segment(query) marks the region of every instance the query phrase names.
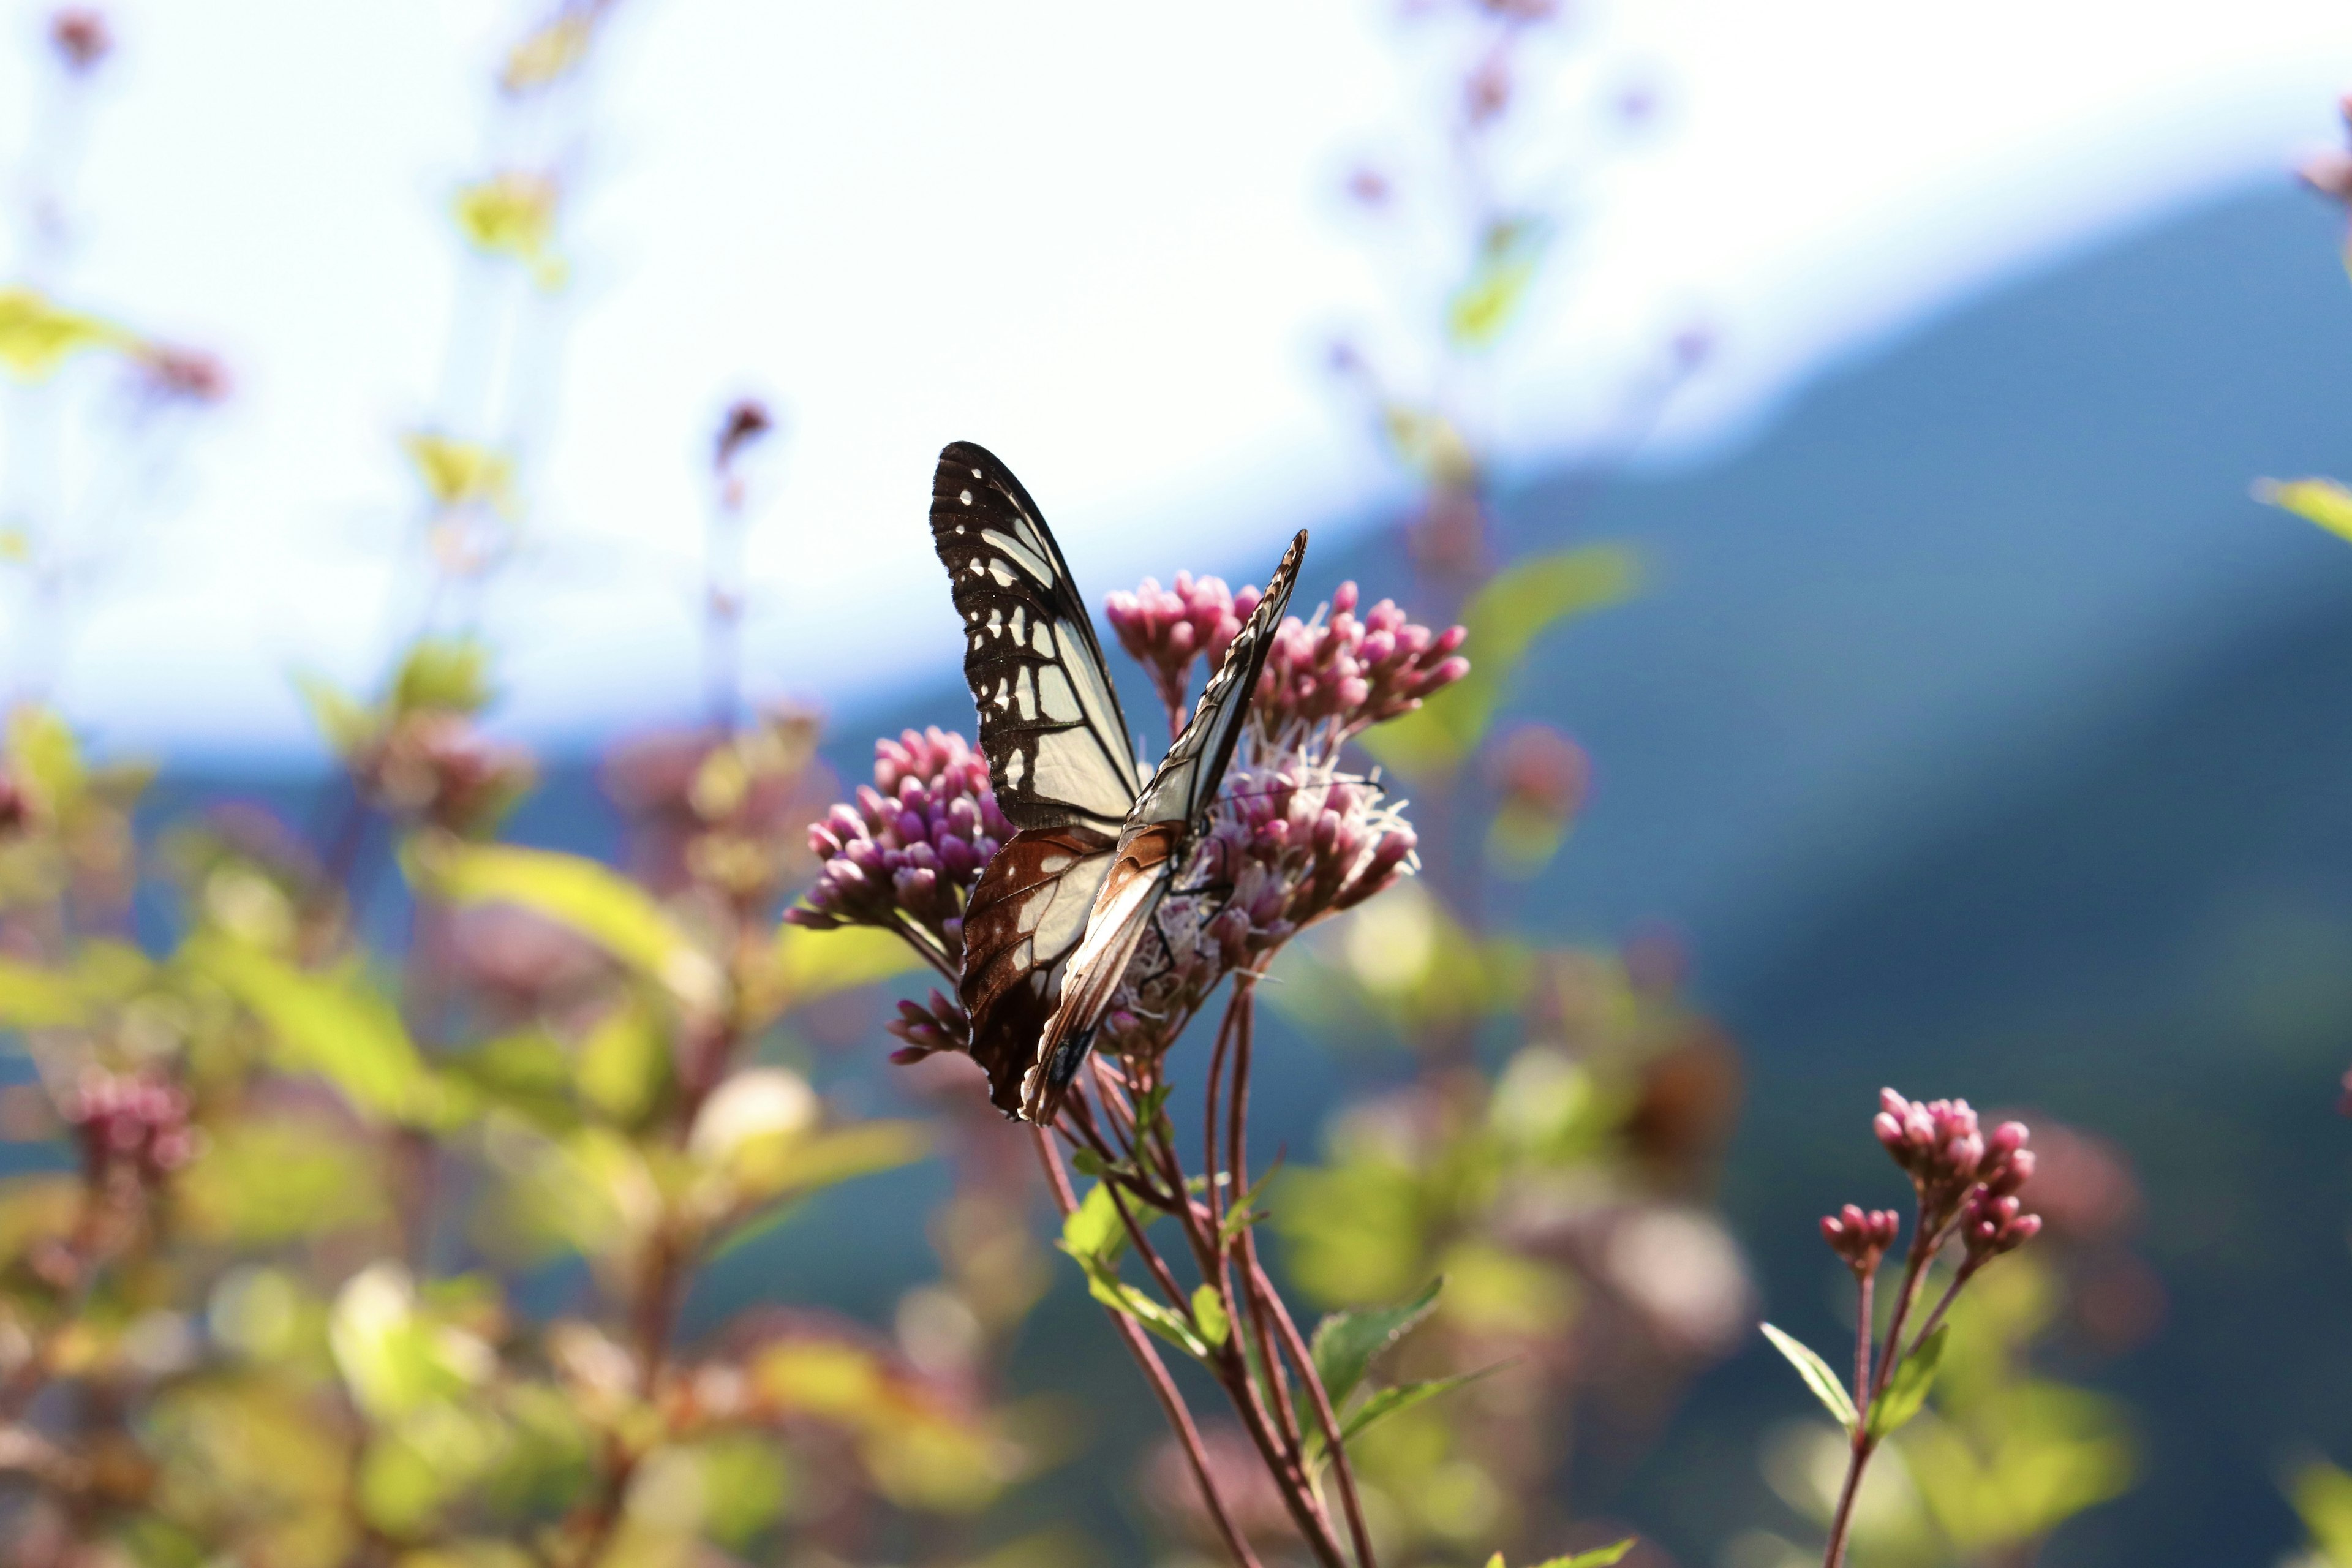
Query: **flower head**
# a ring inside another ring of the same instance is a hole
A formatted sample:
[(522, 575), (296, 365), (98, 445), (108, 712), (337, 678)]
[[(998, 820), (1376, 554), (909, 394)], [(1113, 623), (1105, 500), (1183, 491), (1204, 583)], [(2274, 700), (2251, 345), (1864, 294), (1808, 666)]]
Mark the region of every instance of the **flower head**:
[(1228, 972), (1254, 969), (1301, 928), (1365, 901), (1412, 868), (1417, 838), (1397, 808), (1374, 785), (1339, 774), (1328, 764), (1294, 761), (1278, 769), (1236, 768), (1229, 775), (1204, 832), (1158, 917), (1160, 937), (1135, 958), (1105, 1024), (1107, 1044), (1115, 1050), (1149, 1052), (1164, 1047)]
[(147, 1071), (116, 1074), (93, 1066), (86, 1068), (63, 1100), (61, 1116), (73, 1128), (86, 1172), (93, 1178), (110, 1173), (127, 1173), (143, 1183), (152, 1183), (186, 1164), (197, 1152), (196, 1134), (188, 1123), (192, 1102), (184, 1090)]
[(1819, 1223), (1827, 1245), (1860, 1277), (1871, 1276), (1899, 1234), (1899, 1216), (1892, 1210), (1865, 1211), (1849, 1203), (1835, 1215), (1826, 1216)]
[(58, 9), (50, 19), (49, 32), (51, 45), (68, 69), (78, 73), (88, 72), (100, 63), (113, 47), (112, 31), (102, 11), (89, 7), (70, 6)]
[[(2023, 1122), (2005, 1121), (1988, 1133), (1981, 1129), (1977, 1113), (1965, 1100), (1912, 1102), (1890, 1089), (1882, 1090), (1882, 1109), (1874, 1120), (1874, 1131), (1895, 1160), (1911, 1176), (1920, 1202), (1920, 1227), (1930, 1234), (1940, 1232), (1967, 1210), (1971, 1224), (1983, 1216), (1975, 1207), (1979, 1201), (2011, 1199), (2032, 1175), (2037, 1157), (2026, 1147), (2029, 1132)], [(2039, 1220), (2000, 1249), (2006, 1250), (2039, 1229)]]
[[(1350, 582), (1341, 584), (1328, 605), (1307, 622), (1287, 617), (1273, 639), (1251, 714), (1262, 757), (1285, 751), (1328, 759), (1347, 740), (1373, 725), (1412, 711), (1431, 695), (1465, 676), (1470, 665), (1458, 652), (1466, 634), (1458, 625), (1440, 633), (1412, 620), (1391, 600), (1381, 600), (1358, 618), (1358, 585)], [(1212, 658), (1223, 657), (1221, 646), (1211, 648)]]
[(810, 844), (824, 864), (803, 905), (788, 911), (786, 920), (815, 929), (869, 924), (919, 937), (950, 965), (961, 959), (962, 910), (980, 872), (1011, 832), (990, 787), (987, 762), (959, 735), (934, 728), (877, 742), (874, 784), (858, 788), (856, 805), (838, 804), (810, 830)]
[(1149, 673), (1169, 715), (1171, 737), (1180, 731), (1185, 720), (1192, 665), (1204, 655), (1220, 661), (1261, 599), (1261, 590), (1247, 586), (1235, 595), (1219, 577), (1192, 578), (1190, 573), (1178, 572), (1171, 587), (1162, 589), (1155, 578), (1146, 577), (1133, 593), (1114, 593), (1108, 598), (1106, 614), (1123, 649)]

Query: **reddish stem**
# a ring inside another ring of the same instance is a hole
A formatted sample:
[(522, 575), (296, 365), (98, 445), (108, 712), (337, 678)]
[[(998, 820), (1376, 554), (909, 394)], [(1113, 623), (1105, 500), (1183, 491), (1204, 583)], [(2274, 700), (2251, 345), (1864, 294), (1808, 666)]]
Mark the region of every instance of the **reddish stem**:
[[(1107, 1313), (1159, 1399), (1191, 1468), (1206, 1510), (1238, 1568), (1261, 1568), (1261, 1564), (1234, 1522), (1214, 1480), (1194, 1420), (1165, 1365), (1139, 1326), (1123, 1313), (1107, 1310)], [(1057, 1152), (1043, 1129), (1033, 1128), (1033, 1138), (1058, 1211), (1066, 1218), (1078, 1205)]]

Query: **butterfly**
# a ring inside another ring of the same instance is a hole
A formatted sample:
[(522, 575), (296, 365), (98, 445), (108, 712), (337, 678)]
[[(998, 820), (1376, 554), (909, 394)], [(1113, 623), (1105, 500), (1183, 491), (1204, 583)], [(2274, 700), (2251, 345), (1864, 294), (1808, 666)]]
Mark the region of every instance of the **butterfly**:
[(1140, 773), (1122, 711), (1087, 607), (1040, 510), (1007, 467), (982, 447), (959, 441), (942, 449), (935, 474), (929, 524), (966, 636), (965, 670), (999, 807), (1015, 830), (985, 868), (964, 912), (961, 997), (971, 1023), (971, 1054), (988, 1074), (992, 1101), (1011, 1116), (1048, 1123), (1088, 1052), (1111, 998), (1206, 818), (1240, 735), (1250, 700), (1294, 585), (1308, 536), (1299, 531), (1178, 737), (1147, 781)]

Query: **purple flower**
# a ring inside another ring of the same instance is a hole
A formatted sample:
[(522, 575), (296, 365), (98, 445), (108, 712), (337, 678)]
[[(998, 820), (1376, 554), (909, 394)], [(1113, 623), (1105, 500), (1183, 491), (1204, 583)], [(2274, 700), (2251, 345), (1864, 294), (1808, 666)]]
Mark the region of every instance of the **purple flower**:
[(1105, 1025), (1106, 1042), (1115, 1050), (1150, 1054), (1164, 1048), (1226, 973), (1255, 969), (1302, 928), (1365, 901), (1413, 868), (1416, 839), (1412, 828), (1375, 786), (1337, 774), (1330, 766), (1294, 760), (1279, 769), (1235, 768), (1228, 776), (1205, 832), (1157, 918), (1160, 942), (1150, 943), (1135, 958)]
[[(1328, 757), (1348, 739), (1378, 723), (1414, 710), (1428, 697), (1467, 674), (1470, 663), (1457, 653), (1466, 634), (1459, 625), (1440, 633), (1412, 620), (1391, 601), (1384, 599), (1357, 618), (1358, 587), (1347, 581), (1335, 592), (1329, 605), (1306, 623), (1290, 616), (1275, 634), (1251, 716), (1264, 752), (1293, 751), (1307, 756)], [(1210, 648), (1212, 658), (1222, 658), (1225, 643)]]
[(1993, 1258), (2014, 1249), (2039, 1233), (2043, 1223), (2040, 1215), (2022, 1213), (2019, 1197), (1996, 1194), (1984, 1186), (1974, 1191), (1964, 1207), (1960, 1228), (1966, 1253), (1966, 1267), (1973, 1269)]
[[(1912, 1178), (1920, 1200), (1920, 1226), (1931, 1234), (1942, 1230), (1978, 1199), (2010, 1199), (2032, 1176), (2036, 1156), (2026, 1147), (2029, 1131), (2022, 1122), (2006, 1121), (1986, 1135), (1976, 1112), (1965, 1100), (1912, 1102), (1889, 1089), (1882, 1090), (1882, 1109), (1873, 1121), (1874, 1132), (1894, 1159)], [(2037, 1219), (2018, 1242), (2040, 1228)]]
[(1171, 737), (1180, 731), (1187, 716), (1192, 667), (1205, 653), (1220, 660), (1263, 595), (1258, 588), (1245, 587), (1238, 596), (1217, 576), (1194, 580), (1189, 573), (1179, 572), (1171, 588), (1162, 589), (1155, 578), (1146, 577), (1133, 593), (1113, 593), (1107, 602), (1107, 616), (1123, 649), (1149, 673), (1169, 715)]
[(959, 735), (933, 728), (877, 742), (873, 785), (859, 787), (856, 805), (838, 804), (809, 831), (812, 848), (824, 859), (823, 869), (803, 905), (787, 911), (785, 920), (814, 929), (866, 924), (898, 931), (927, 944), (950, 969), (961, 960), (961, 911), (982, 869), (1011, 830), (995, 804), (985, 760)]
[(126, 1172), (150, 1184), (185, 1165), (197, 1152), (196, 1135), (189, 1121), (192, 1104), (185, 1090), (148, 1071), (118, 1074), (93, 1066), (85, 1068), (60, 1107), (63, 1119), (74, 1128), (86, 1172), (93, 1180), (110, 1172)]
[(1866, 1277), (1874, 1273), (1899, 1234), (1899, 1216), (1892, 1210), (1865, 1211), (1849, 1203), (1835, 1215), (1824, 1217), (1820, 1223), (1823, 1237), (1832, 1251), (1844, 1260), (1858, 1277)]

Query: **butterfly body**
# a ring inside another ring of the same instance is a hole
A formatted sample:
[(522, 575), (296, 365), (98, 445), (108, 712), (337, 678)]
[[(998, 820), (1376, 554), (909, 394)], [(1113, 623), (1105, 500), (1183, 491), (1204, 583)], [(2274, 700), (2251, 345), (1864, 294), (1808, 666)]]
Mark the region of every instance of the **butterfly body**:
[(1089, 615), (1040, 511), (1005, 466), (977, 445), (957, 442), (943, 449), (935, 474), (930, 527), (966, 631), (966, 673), (1000, 809), (1017, 830), (986, 868), (964, 913), (961, 998), (972, 1023), (972, 1054), (989, 1075), (992, 1100), (1010, 1114), (1047, 1122), (1084, 1058), (1118, 984), (1202, 826), (1238, 739), (1249, 700), (1303, 556), (1307, 534), (1297, 534), (1256, 609), (1212, 677), (1192, 717), (1148, 780), (1142, 777)]

